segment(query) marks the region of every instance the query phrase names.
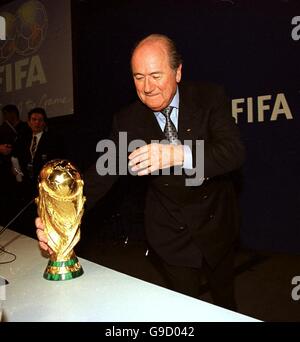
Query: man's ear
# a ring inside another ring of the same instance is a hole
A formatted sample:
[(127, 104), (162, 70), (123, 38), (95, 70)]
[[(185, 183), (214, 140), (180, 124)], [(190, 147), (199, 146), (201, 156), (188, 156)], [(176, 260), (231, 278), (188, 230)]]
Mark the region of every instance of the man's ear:
[(178, 83), (180, 82), (182, 73), (181, 74), (182, 68), (182, 64), (180, 64), (176, 71), (176, 82)]

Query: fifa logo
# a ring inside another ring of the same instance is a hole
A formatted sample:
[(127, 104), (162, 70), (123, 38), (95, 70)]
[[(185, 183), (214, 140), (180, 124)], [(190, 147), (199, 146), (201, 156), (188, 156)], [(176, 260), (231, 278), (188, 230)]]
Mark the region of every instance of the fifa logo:
[(293, 16), (291, 23), (294, 27), (291, 32), (291, 36), (294, 41), (296, 41), (300, 40), (300, 16), (295, 16), (294, 18)]
[(5, 40), (6, 38), (6, 22), (4, 17), (0, 16), (0, 40)]

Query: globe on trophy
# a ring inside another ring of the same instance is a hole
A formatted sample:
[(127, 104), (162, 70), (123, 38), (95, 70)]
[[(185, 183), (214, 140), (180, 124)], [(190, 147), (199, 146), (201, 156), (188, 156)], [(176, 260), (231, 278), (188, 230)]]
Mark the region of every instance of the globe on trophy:
[(48, 245), (54, 252), (51, 256), (43, 276), (48, 280), (66, 280), (76, 278), (83, 274), (83, 270), (75, 254), (73, 249), (80, 239), (80, 224), (84, 209), (85, 198), (83, 195), (83, 181), (78, 170), (69, 160), (52, 160), (45, 164), (39, 175), (38, 185), (39, 195), (36, 199), (36, 203), (38, 208), (38, 214), (44, 223), (45, 233), (48, 239)]

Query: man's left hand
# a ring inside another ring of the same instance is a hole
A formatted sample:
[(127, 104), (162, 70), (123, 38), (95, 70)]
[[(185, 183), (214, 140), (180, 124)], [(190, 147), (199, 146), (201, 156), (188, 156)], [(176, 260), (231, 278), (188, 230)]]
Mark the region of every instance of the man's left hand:
[(184, 152), (183, 145), (161, 144), (156, 143), (152, 143), (141, 147), (132, 152), (129, 156), (129, 165), (132, 169), (132, 171), (137, 172), (138, 175), (141, 176), (150, 174), (155, 171), (161, 169), (169, 168), (175, 166), (182, 166), (184, 159)]

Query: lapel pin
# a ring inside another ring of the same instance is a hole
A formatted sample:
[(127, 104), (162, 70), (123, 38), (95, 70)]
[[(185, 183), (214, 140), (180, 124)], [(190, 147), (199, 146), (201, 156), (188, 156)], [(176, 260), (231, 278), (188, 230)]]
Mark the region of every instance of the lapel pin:
[(185, 131), (190, 132), (191, 130), (191, 128), (189, 128)]

